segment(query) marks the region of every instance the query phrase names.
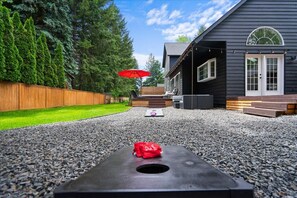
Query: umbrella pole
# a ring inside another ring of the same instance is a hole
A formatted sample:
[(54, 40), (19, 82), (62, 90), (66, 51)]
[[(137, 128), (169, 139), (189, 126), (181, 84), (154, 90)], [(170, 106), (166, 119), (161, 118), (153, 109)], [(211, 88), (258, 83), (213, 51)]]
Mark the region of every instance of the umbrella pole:
[(142, 95), (142, 77), (140, 78), (141, 80), (140, 91), (140, 95)]

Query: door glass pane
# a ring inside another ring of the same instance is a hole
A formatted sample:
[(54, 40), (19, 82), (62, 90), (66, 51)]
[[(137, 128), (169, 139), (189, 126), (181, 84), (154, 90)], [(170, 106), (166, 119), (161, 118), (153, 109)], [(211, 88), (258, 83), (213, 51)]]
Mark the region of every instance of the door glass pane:
[(250, 91), (257, 91), (258, 89), (258, 58), (248, 58), (247, 61), (247, 90)]
[(277, 65), (278, 59), (276, 58), (267, 58), (266, 75), (266, 83), (267, 85), (266, 90), (269, 91), (277, 91)]

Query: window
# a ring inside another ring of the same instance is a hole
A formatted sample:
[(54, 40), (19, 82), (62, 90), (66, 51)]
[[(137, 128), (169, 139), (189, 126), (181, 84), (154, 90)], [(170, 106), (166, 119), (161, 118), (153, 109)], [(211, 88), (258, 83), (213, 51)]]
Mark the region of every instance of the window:
[(174, 88), (174, 79), (171, 79), (170, 82), (170, 90), (171, 92)]
[(215, 59), (211, 59), (206, 62), (198, 67), (197, 70), (197, 81), (200, 82), (204, 82), (215, 79), (216, 77), (216, 59), (214, 58)]
[(174, 88), (178, 88), (179, 86), (180, 81), (179, 83), (180, 79), (180, 72), (174, 76), (170, 81), (171, 81), (171, 92)]
[(280, 33), (275, 29), (271, 27), (267, 27), (263, 26), (265, 27), (260, 27), (254, 30), (249, 36), (247, 40), (246, 45), (247, 45), (256, 46), (254, 45), (261, 46), (280, 46), (284, 45), (284, 42), (282, 37)]

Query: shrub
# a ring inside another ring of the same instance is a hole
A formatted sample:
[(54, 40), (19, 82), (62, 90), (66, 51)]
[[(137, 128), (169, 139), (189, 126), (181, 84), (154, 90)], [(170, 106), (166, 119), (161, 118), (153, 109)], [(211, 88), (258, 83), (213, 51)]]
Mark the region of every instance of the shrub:
[(18, 59), (18, 54), (17, 56), (18, 51), (16, 50), (13, 32), (13, 28), (12, 21), (10, 17), (10, 12), (8, 8), (4, 7), (0, 7), (0, 14), (3, 21), (4, 28), (3, 37), (4, 50), (5, 66), (5, 71), (6, 69), (4, 80), (6, 80), (14, 82), (18, 82), (20, 79), (20, 69)]
[(63, 88), (65, 87), (65, 79), (64, 62), (63, 51), (63, 47), (61, 43), (58, 43), (58, 44), (55, 50), (55, 54), (54, 58), (53, 63), (57, 69), (58, 86), (56, 87)]
[(41, 36), (40, 36), (37, 41), (36, 54), (36, 62), (37, 78), (37, 84), (42, 85), (44, 85), (44, 73), (45, 57), (44, 47)]
[(4, 33), (4, 25), (3, 20), (0, 19), (0, 80), (4, 80), (6, 71), (5, 68), (5, 64), (4, 49), (3, 37)]
[(45, 34), (42, 33), (41, 36), (41, 38), (43, 45), (45, 57), (44, 66), (44, 85), (48, 86), (55, 87), (55, 82), (57, 82), (57, 77), (52, 66), (52, 64), (50, 52), (48, 48), (47, 41)]

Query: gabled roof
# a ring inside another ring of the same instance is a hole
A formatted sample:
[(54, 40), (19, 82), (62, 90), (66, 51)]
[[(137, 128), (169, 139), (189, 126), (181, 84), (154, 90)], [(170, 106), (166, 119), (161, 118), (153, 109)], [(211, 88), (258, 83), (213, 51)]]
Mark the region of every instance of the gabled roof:
[(178, 42), (174, 43), (166, 43), (164, 44), (166, 51), (167, 55), (181, 55), (187, 47), (188, 47), (189, 43), (185, 43)]
[(171, 71), (170, 70), (166, 76), (170, 75), (179, 65), (180, 63), (183, 59), (191, 50), (192, 46), (193, 46), (202, 40), (206, 34), (207, 35), (210, 32), (222, 22), (239, 8), (248, 0), (242, 0), (232, 8), (218, 20), (207, 29), (201, 34), (194, 39), (193, 40), (189, 45), (184, 51), (182, 55), (179, 58), (176, 63), (173, 67)]
[(173, 43), (165, 43), (164, 45), (163, 58), (163, 62), (162, 64), (164, 68), (165, 66), (166, 55), (167, 56), (180, 56), (189, 45), (189, 43), (186, 43), (177, 42)]

